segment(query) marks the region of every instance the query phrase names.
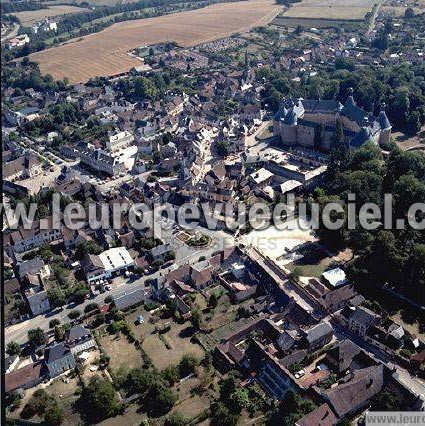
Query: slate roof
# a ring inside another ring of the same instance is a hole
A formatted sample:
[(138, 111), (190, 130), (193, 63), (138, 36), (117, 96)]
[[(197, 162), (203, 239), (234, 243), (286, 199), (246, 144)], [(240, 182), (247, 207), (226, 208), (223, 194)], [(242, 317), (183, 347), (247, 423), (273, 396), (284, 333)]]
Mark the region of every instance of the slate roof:
[(351, 140), (350, 145), (356, 148), (358, 148), (371, 139), (371, 133), (369, 128), (367, 127), (362, 127), (359, 132), (355, 135), (353, 139)]
[(104, 269), (104, 266), (99, 256), (97, 255), (90, 254), (86, 254), (86, 255), (80, 263), (83, 270), (86, 274), (91, 271), (98, 269)]
[(380, 115), (379, 113), (378, 121), (381, 129), (384, 130), (388, 130), (392, 128), (392, 126), (384, 110), (381, 110)]
[(341, 111), (341, 114), (347, 117), (351, 120), (356, 122), (359, 126), (362, 126), (364, 122), (364, 118), (369, 114), (361, 108), (357, 106), (352, 96), (350, 96), (346, 101)]
[(335, 100), (302, 100), (302, 103), (306, 112), (327, 112), (331, 113), (332, 112), (339, 111), (344, 107), (339, 101)]
[(18, 355), (12, 355), (5, 358), (5, 365), (4, 367), (6, 371), (15, 361), (15, 360), (19, 358)]
[(338, 364), (337, 371), (339, 374), (349, 368), (354, 357), (361, 352), (361, 349), (349, 339), (346, 339), (340, 343), (337, 347), (333, 348), (328, 351), (327, 356), (332, 359)]
[(114, 303), (117, 309), (121, 310), (126, 309), (145, 300), (146, 300), (146, 295), (142, 289), (138, 289), (134, 291), (123, 295), (118, 297), (114, 297)]
[(14, 294), (20, 291), (20, 286), (19, 282), (17, 278), (13, 278), (4, 282), (4, 290), (5, 294), (9, 293)]
[(337, 418), (332, 410), (328, 404), (324, 403), (317, 408), (300, 419), (300, 420), (296, 421), (295, 426), (334, 426), (337, 422)]
[(152, 257), (155, 257), (163, 255), (169, 252), (170, 251), (170, 247), (169, 246), (165, 244), (161, 244), (161, 245), (155, 247), (150, 250), (150, 252), (149, 252)]
[(42, 305), (42, 303), (48, 300), (47, 291), (43, 290), (33, 294), (27, 294), (26, 297), (30, 306), (30, 307)]
[(333, 333), (333, 329), (332, 328), (329, 324), (325, 323), (321, 323), (309, 329), (306, 333), (306, 338), (307, 340), (310, 344), (315, 341), (320, 339), (325, 336)]
[(377, 316), (377, 314), (376, 314), (370, 310), (364, 307), (358, 307), (355, 311), (350, 317), (350, 321), (353, 320), (353, 321), (362, 325), (367, 328), (373, 321)]
[(45, 352), (44, 356), (46, 364), (50, 364), (56, 361), (65, 357), (70, 353), (70, 349), (63, 344), (64, 343), (59, 343), (54, 346), (48, 347)]
[(86, 329), (83, 325), (76, 325), (69, 330), (67, 334), (67, 338), (69, 341), (73, 341), (77, 339), (81, 338), (87, 335), (90, 335), (90, 331)]
[(28, 260), (25, 261), (20, 264), (18, 270), (19, 276), (22, 278), (29, 274), (38, 274), (43, 267), (45, 265), (43, 260), (39, 257), (35, 257), (35, 258)]
[(290, 110), (286, 115), (284, 119), (284, 124), (291, 125), (296, 125), (298, 120), (298, 117), (295, 111), (294, 110)]
[(363, 406), (382, 389), (384, 381), (383, 375), (384, 371), (383, 364), (377, 366), (373, 366), (355, 371), (351, 380), (345, 383), (325, 391), (322, 394), (333, 408), (339, 417), (343, 417), (351, 411), (359, 408)]

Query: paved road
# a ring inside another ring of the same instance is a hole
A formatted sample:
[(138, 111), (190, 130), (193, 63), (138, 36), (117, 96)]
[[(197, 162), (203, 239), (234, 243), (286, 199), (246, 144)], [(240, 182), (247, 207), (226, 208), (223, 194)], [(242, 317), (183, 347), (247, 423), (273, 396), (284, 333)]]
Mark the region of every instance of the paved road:
[(386, 0), (382, 0), (377, 6), (374, 11), (373, 16), (372, 16), (369, 24), (368, 29), (365, 35), (366, 35), (367, 38), (375, 28), (376, 20), (378, 16), (382, 5), (385, 1)]
[(125, 284), (115, 288), (113, 287), (111, 291), (97, 295), (95, 298), (89, 299), (78, 305), (71, 308), (66, 307), (59, 311), (53, 314), (41, 315), (31, 318), (23, 322), (10, 326), (5, 329), (5, 338), (6, 344), (11, 341), (15, 341), (21, 344), (27, 342), (27, 334), (28, 330), (39, 327), (46, 331), (49, 330), (49, 322), (53, 319), (59, 319), (62, 323), (69, 322), (68, 314), (72, 310), (77, 309), (83, 312), (85, 306), (91, 303), (98, 303), (100, 306), (104, 304), (105, 297), (109, 295), (116, 296), (141, 288), (146, 288), (145, 283), (147, 279), (151, 279), (163, 275), (183, 265), (196, 263), (201, 256), (210, 257), (216, 250), (231, 246), (235, 243), (231, 235), (219, 230), (210, 230), (200, 227), (199, 230), (203, 233), (209, 235), (213, 241), (209, 246), (199, 249), (189, 247), (175, 237), (177, 236), (169, 229), (163, 237), (164, 241), (173, 241), (176, 254), (176, 262), (166, 268), (161, 269), (155, 273), (150, 275), (141, 277), (133, 281), (129, 281)]

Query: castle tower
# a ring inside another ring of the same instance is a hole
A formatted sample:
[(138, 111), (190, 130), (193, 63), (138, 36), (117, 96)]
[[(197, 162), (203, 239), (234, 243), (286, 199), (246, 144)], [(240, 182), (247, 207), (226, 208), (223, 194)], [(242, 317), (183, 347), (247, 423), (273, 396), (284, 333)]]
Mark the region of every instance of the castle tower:
[(289, 105), (289, 109), (284, 117), (281, 121), (280, 127), (281, 129), (281, 140), (283, 145), (287, 145), (292, 146), (297, 144), (297, 135), (298, 117), (296, 112), (294, 108), (296, 104), (291, 100)]
[(385, 112), (386, 104), (382, 102), (380, 113), (378, 117), (378, 122), (380, 127), (379, 144), (386, 144), (390, 142), (390, 139), (392, 126)]

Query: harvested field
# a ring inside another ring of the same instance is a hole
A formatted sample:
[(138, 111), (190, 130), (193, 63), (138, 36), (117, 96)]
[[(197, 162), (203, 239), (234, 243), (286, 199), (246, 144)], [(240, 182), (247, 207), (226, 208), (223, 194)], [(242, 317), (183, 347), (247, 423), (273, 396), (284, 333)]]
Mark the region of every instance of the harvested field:
[(377, 0), (304, 0), (300, 3), (296, 3), (284, 13), (283, 17), (302, 18), (325, 19), (349, 19), (347, 20), (363, 19), (367, 13), (371, 10), (374, 4), (378, 2)]
[(128, 71), (131, 67), (140, 65), (140, 61), (128, 55), (128, 51), (143, 45), (150, 45), (172, 40), (182, 46), (187, 47), (228, 36), (235, 33), (247, 31), (254, 27), (264, 25), (271, 21), (281, 10), (281, 6), (276, 5), (273, 0), (251, 0), (238, 3), (226, 3), (209, 6), (201, 9), (152, 18), (122, 22), (113, 25), (98, 33), (87, 36), (60, 46), (30, 55), (31, 60), (39, 63), (41, 71), (45, 74), (49, 73), (56, 79), (61, 79), (66, 76), (73, 82), (84, 82), (94, 76), (109, 76)]
[(37, 10), (31, 11), (25, 11), (14, 13), (14, 14), (20, 21), (23, 26), (28, 26), (38, 21), (42, 20), (46, 18), (51, 18), (75, 13), (86, 12), (90, 10), (88, 9), (69, 5), (54, 5), (44, 9)]
[(341, 20), (333, 19), (335, 20), (325, 19), (317, 19), (295, 18), (290, 18), (285, 15), (275, 18), (271, 23), (279, 27), (283, 27), (296, 28), (298, 25), (304, 28), (315, 28), (319, 29), (324, 28), (328, 28), (343, 27), (349, 30), (354, 30), (363, 24), (363, 21), (345, 20)]

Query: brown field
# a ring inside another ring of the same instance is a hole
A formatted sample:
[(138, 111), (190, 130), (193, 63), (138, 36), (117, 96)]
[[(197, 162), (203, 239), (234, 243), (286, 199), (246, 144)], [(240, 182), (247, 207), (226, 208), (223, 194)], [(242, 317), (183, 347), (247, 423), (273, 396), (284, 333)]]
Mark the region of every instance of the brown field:
[(378, 2), (378, 0), (304, 0), (300, 3), (296, 3), (283, 14), (284, 17), (303, 18), (328, 19), (363, 19), (367, 12), (371, 11), (374, 4)]
[[(186, 334), (191, 327), (188, 323), (180, 324), (173, 322), (170, 330), (163, 335), (166, 340), (171, 346), (172, 349), (167, 349), (162, 341), (159, 339), (158, 334), (150, 334), (145, 336), (142, 345), (143, 350), (148, 354), (157, 368), (163, 369), (172, 364), (178, 364), (184, 354), (194, 354), (198, 359), (202, 359), (204, 355), (202, 347), (190, 340), (191, 336)], [(163, 324), (165, 322), (161, 320), (159, 324)]]
[(134, 344), (129, 343), (126, 337), (121, 333), (118, 338), (114, 335), (107, 335), (102, 337), (100, 341), (107, 354), (110, 356), (110, 366), (113, 370), (117, 370), (122, 364), (129, 368), (141, 367), (143, 363), (141, 353), (135, 348)]
[(68, 5), (53, 5), (48, 8), (39, 10), (18, 12), (14, 14), (20, 21), (23, 26), (28, 26), (38, 21), (42, 20), (46, 18), (51, 18), (63, 15), (69, 14), (89, 11), (89, 9)]
[(167, 41), (176, 41), (179, 45), (187, 47), (196, 45), (208, 41), (225, 37), (234, 33), (246, 31), (254, 27), (263, 25), (271, 21), (281, 11), (281, 6), (277, 6), (273, 0), (251, 0), (238, 3), (226, 3), (209, 6), (201, 9), (140, 20), (128, 21), (115, 24), (98, 33), (90, 35), (67, 44), (30, 55), (31, 60), (39, 63), (41, 71), (45, 74), (49, 73), (56, 79), (61, 79), (66, 76), (73, 82), (84, 82), (94, 76), (109, 76), (127, 71), (132, 67), (140, 64), (139, 60), (128, 55), (128, 51), (143, 45), (149, 45)]

